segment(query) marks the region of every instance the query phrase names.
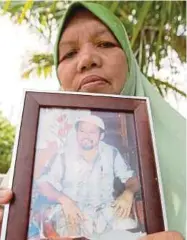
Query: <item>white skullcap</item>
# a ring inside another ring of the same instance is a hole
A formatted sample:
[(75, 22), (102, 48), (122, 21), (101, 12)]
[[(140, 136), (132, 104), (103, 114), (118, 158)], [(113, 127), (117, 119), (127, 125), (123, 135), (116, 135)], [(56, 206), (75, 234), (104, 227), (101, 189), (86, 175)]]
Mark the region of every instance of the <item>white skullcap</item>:
[(79, 118), (76, 122), (76, 124), (80, 122), (87, 122), (93, 124), (94, 124), (99, 127), (104, 131), (105, 130), (105, 126), (103, 121), (100, 117), (93, 115), (89, 115), (84, 117)]

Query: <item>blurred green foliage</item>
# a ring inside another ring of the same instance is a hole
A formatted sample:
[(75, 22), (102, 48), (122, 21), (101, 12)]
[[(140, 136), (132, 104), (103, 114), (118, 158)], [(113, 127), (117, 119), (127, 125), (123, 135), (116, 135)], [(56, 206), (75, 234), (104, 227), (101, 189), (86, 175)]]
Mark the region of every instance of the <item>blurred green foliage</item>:
[(6, 173), (10, 165), (12, 152), (12, 148), (14, 140), (15, 134), (15, 127), (11, 125), (9, 121), (3, 116), (2, 112), (0, 112), (0, 173)]

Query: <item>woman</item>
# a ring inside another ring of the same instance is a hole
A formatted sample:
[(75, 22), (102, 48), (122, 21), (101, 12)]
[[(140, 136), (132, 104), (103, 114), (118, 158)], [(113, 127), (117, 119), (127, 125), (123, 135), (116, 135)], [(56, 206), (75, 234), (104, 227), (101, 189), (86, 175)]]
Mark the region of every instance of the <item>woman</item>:
[[(140, 71), (131, 49), (125, 29), (121, 22), (112, 13), (102, 6), (98, 4), (84, 2), (80, 3), (74, 2), (68, 9), (60, 27), (55, 52), (55, 61), (58, 77), (61, 87), (65, 91), (72, 91), (102, 93), (149, 97), (152, 113), (155, 134), (164, 193), (169, 230), (177, 231), (185, 235), (186, 208), (185, 187), (185, 120), (163, 100)], [(2, 204), (10, 200), (11, 193), (6, 193), (1, 190), (0, 193), (1, 197), (0, 202)], [(154, 239), (161, 239), (162, 235), (157, 234)], [(163, 239), (172, 239), (170, 234)], [(148, 235), (145, 239), (149, 239)]]

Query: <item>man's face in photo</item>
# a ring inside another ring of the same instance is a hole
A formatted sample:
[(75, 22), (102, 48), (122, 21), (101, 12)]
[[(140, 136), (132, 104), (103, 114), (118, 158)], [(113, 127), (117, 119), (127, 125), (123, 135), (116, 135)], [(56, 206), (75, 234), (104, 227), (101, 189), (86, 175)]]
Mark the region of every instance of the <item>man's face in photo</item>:
[(79, 122), (77, 129), (77, 140), (80, 147), (84, 150), (91, 150), (97, 147), (101, 138), (101, 131), (99, 127), (94, 124), (86, 122)]

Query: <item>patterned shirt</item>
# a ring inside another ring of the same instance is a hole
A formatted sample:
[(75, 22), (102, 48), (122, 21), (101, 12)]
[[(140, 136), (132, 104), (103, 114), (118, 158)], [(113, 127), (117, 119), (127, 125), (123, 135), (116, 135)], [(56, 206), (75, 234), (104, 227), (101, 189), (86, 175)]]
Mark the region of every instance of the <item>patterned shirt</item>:
[(47, 169), (48, 169), (42, 177), (38, 180), (41, 182), (47, 182), (51, 184), (57, 191), (61, 192), (76, 202), (80, 208), (89, 207), (94, 208), (98, 208), (104, 204), (110, 204), (114, 199), (113, 195), (114, 189), (114, 178), (117, 177), (121, 180), (122, 183), (126, 183), (127, 180), (133, 176), (134, 172), (130, 168), (121, 155), (117, 149), (101, 141), (99, 145), (99, 150), (97, 156), (93, 161), (89, 162), (84, 159), (79, 155), (78, 151), (73, 148), (65, 153), (58, 154)]

